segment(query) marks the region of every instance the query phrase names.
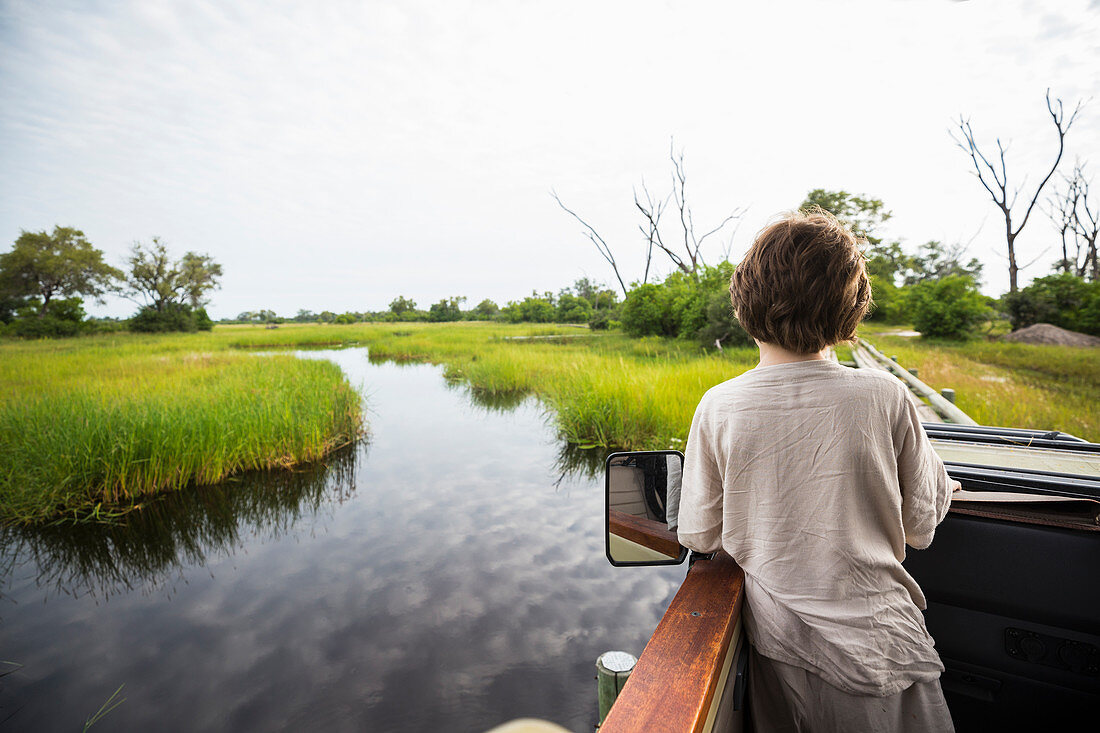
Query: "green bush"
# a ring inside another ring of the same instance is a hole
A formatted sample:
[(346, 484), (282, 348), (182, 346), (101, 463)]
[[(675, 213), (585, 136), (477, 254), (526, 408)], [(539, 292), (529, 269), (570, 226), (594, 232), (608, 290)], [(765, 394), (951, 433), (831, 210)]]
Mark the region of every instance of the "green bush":
[(606, 308), (602, 310), (594, 312), (588, 323), (590, 329), (597, 330), (608, 330), (614, 320), (615, 311)]
[(668, 289), (652, 283), (638, 285), (628, 293), (621, 309), (621, 318), (624, 331), (629, 335), (637, 337), (654, 335), (669, 336), (678, 335), (679, 319), (672, 309)]
[(45, 315), (40, 317), (38, 300), (34, 299), (25, 302), (16, 312), (16, 317), (3, 330), (4, 335), (30, 339), (71, 337), (94, 330), (93, 325), (86, 320), (81, 297), (52, 300)]
[(733, 317), (728, 290), (734, 266), (726, 261), (715, 267), (703, 266), (694, 275), (678, 271), (670, 274), (663, 283), (639, 285), (629, 292), (620, 312), (623, 328), (629, 334), (635, 336), (657, 335), (695, 340), (707, 346), (713, 346), (717, 341), (724, 345), (752, 344), (752, 340)]
[(1035, 279), (1029, 286), (1014, 293), (1007, 293), (1003, 299), (1004, 307), (1008, 314), (1014, 330), (1038, 323), (1048, 323), (1071, 330), (1100, 335), (1100, 282), (1087, 283), (1081, 278), (1065, 273)]
[(556, 321), (560, 323), (585, 323), (590, 321), (593, 312), (591, 304), (584, 298), (567, 293), (563, 293), (558, 299)]
[(1078, 326), (1077, 330), (1091, 335), (1100, 336), (1100, 291), (1100, 287), (1096, 287), (1097, 283), (1094, 283), (1094, 295), (1083, 308), (1079, 311), (1077, 322)]
[(150, 306), (144, 306), (139, 311), (129, 322), (130, 331), (151, 333), (170, 332), (184, 332), (209, 331), (213, 329), (213, 322), (203, 308), (193, 309), (186, 305), (169, 303), (159, 311)]
[(872, 291), (873, 305), (867, 320), (893, 324), (907, 321), (904, 305), (907, 288), (898, 288), (891, 279), (874, 273), (870, 277)]
[(735, 318), (729, 296), (728, 291), (712, 292), (708, 297), (705, 313), (706, 323), (696, 334), (696, 338), (703, 343), (709, 345), (717, 341), (724, 347), (753, 345), (754, 341)]
[(431, 322), (451, 322), (460, 320), (462, 317), (462, 312), (459, 305), (466, 299), (463, 297), (452, 297), (443, 299), (436, 303), (430, 306), (428, 313), (428, 320)]
[(729, 297), (729, 282), (734, 270), (732, 263), (724, 262), (715, 267), (704, 266), (693, 275), (679, 271), (670, 274), (663, 283), (636, 286), (627, 296), (621, 310), (622, 327), (628, 334), (636, 336), (658, 335), (695, 340), (706, 346), (713, 346), (717, 340), (724, 346), (752, 344), (752, 340), (734, 318)]
[(490, 299), (485, 299), (480, 302), (469, 312), (468, 317), (472, 320), (491, 320), (498, 314), (500, 310), (496, 303)]
[(967, 275), (951, 275), (937, 280), (925, 280), (907, 288), (905, 303), (906, 310), (912, 318), (914, 326), (925, 337), (961, 340), (969, 337), (977, 326), (989, 318), (992, 312), (971, 277)]
[(512, 323), (526, 322), (545, 323), (554, 323), (557, 312), (553, 304), (546, 299), (533, 296), (529, 296), (520, 302), (510, 301), (501, 311), (502, 319)]

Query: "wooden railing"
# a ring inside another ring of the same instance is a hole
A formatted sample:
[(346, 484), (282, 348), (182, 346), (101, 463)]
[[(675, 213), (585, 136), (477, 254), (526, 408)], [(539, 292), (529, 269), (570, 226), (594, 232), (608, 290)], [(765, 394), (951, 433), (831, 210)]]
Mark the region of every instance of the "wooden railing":
[(743, 571), (726, 553), (720, 552), (712, 559), (695, 562), (639, 659), (635, 668), (600, 729), (600, 733), (704, 733), (708, 727), (708, 715), (722, 693), (720, 682), (724, 679), (730, 684), (728, 655), (732, 654), (743, 600)]
[(680, 556), (681, 548), (675, 531), (671, 531), (663, 524), (612, 509), (608, 510), (609, 530), (612, 534), (674, 558)]

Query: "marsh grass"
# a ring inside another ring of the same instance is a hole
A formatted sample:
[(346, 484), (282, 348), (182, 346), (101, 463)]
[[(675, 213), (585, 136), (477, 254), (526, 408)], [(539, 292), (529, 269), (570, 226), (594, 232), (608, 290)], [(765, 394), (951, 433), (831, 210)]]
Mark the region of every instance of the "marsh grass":
[(0, 372), (0, 519), (7, 522), (37, 522), (58, 519), (107, 519), (140, 507), (151, 495), (188, 486), (213, 484), (242, 471), (283, 467), (316, 460), (359, 437), (362, 426), (360, 398), (335, 364), (285, 355), (265, 356), (185, 347), (185, 337), (127, 338), (118, 337), (3, 345)]
[(426, 360), (443, 364), (446, 378), (467, 385), (473, 392), (487, 395), (534, 394), (547, 406), (563, 438), (579, 446), (632, 449), (682, 448), (698, 400), (707, 389), (750, 368), (755, 362), (755, 350), (727, 350), (721, 354), (707, 354), (693, 344), (662, 339), (631, 339), (618, 334), (577, 334), (575, 329), (546, 327), (535, 332), (521, 334), (491, 326), (471, 326), (447, 329), (424, 327), (396, 335), (381, 328), (361, 335), (373, 359)]
[(864, 334), (884, 354), (897, 357), (901, 366), (918, 369), (919, 378), (934, 389), (953, 388), (956, 392), (956, 402), (961, 409), (983, 425), (1065, 431), (1094, 442), (1100, 442), (1100, 355), (1100, 349), (1027, 344), (982, 340), (966, 342), (940, 342), (894, 336), (880, 330)]
[(277, 348), (320, 342), (365, 345), (373, 361), (426, 361), (442, 365), (446, 379), (466, 386), (483, 403), (518, 402), (524, 395), (535, 395), (547, 407), (563, 438), (578, 446), (632, 449), (682, 447), (698, 400), (707, 389), (752, 367), (756, 361), (756, 349), (727, 349), (721, 353), (707, 352), (691, 342), (655, 338), (633, 339), (623, 335), (558, 325), (512, 325), (477, 323), (430, 324), (404, 323), (336, 326), (299, 326), (272, 330), (246, 327), (217, 330), (207, 338), (207, 348), (214, 348), (215, 339), (234, 348)]
[[(754, 348), (707, 352), (691, 342), (654, 338), (638, 339), (558, 325), (404, 324), (294, 325), (271, 329), (250, 326), (218, 327), (212, 333), (160, 336), (113, 334), (62, 341), (0, 344), (0, 497), (3, 521), (36, 521), (59, 517), (105, 516), (137, 507), (148, 495), (194, 483), (215, 483), (234, 473), (311, 461), (355, 439), (361, 429), (360, 399), (332, 363), (278, 354), (259, 356), (254, 351), (350, 345), (367, 346), (371, 361), (426, 361), (442, 365), (445, 377), (484, 406), (514, 406), (533, 394), (544, 404), (564, 439), (577, 448), (632, 449), (683, 448), (695, 407), (704, 391), (753, 367), (758, 356)], [(866, 324), (863, 332), (884, 354), (897, 355), (903, 367), (918, 367), (921, 379), (935, 388), (954, 387), (960, 407), (982, 424), (1062, 430), (1100, 442), (1100, 350), (976, 341), (964, 344), (936, 343), (898, 337)]]

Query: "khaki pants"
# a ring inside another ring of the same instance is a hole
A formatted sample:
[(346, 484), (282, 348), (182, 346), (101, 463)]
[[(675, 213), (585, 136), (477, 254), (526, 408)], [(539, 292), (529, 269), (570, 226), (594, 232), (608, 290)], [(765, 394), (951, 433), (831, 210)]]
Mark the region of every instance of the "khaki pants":
[(861, 696), (847, 693), (823, 681), (820, 677), (803, 669), (762, 656), (752, 649), (748, 682), (749, 710), (753, 730), (759, 733), (953, 733), (954, 727), (938, 680), (929, 682), (917, 682), (901, 692), (887, 697)]

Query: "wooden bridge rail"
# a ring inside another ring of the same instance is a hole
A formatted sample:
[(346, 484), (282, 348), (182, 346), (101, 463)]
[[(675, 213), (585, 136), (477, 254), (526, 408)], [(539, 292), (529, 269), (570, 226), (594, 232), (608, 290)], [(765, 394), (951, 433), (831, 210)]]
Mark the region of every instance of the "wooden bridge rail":
[(966, 425), (979, 425), (972, 418), (915, 376), (878, 351), (875, 347), (865, 340), (858, 338), (857, 344), (853, 349), (853, 355), (857, 349), (862, 348), (875, 360), (904, 382), (918, 395), (928, 400), (931, 406), (937, 413), (950, 422)]

